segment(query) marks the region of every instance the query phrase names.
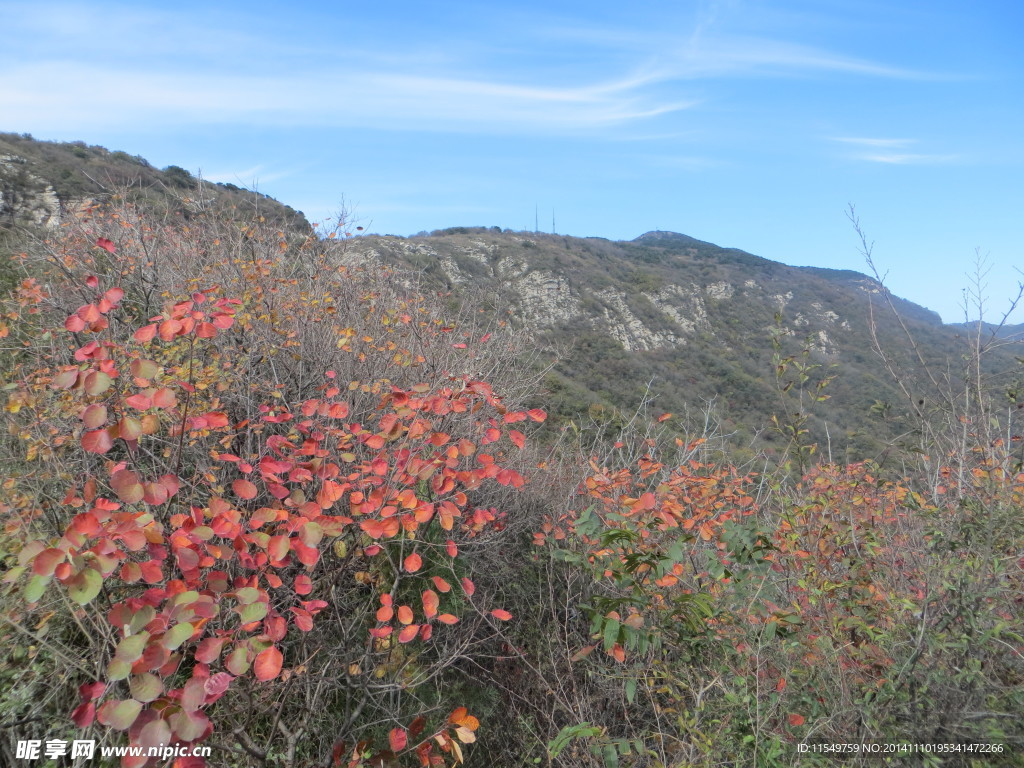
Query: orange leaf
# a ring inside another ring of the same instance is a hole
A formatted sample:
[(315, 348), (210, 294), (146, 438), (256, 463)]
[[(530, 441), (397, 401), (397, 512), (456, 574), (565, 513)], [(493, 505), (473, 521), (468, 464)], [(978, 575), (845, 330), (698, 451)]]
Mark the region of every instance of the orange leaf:
[(405, 627), (400, 631), (398, 638), (400, 643), (407, 643), (412, 641), (417, 635), (419, 631), (419, 624), (412, 624)]
[(475, 584), (469, 579), (464, 576), (461, 580), (462, 587), (466, 595), (471, 597), (475, 592)]
[(495, 609), (491, 611), (491, 615), (498, 619), (502, 621), (508, 621), (512, 619), (512, 615), (507, 611), (503, 609)]
[(795, 727), (803, 725), (805, 722), (805, 717), (799, 714), (793, 713), (789, 713), (787, 719), (789, 725)]
[(432, 618), (437, 615), (437, 612), (439, 604), (439, 596), (432, 590), (425, 590), (422, 594), (422, 600), (425, 614), (427, 618)]
[(431, 578), (437, 590), (443, 593), (450, 592), (451, 586), (446, 580), (439, 576), (433, 576)]
[(253, 665), (254, 673), (257, 679), (261, 681), (268, 681), (277, 677), (281, 670), (283, 662), (283, 655), (274, 645), (257, 655)]
[(408, 739), (408, 736), (404, 728), (396, 727), (389, 732), (389, 742), (391, 751), (397, 753), (406, 748)]
[(400, 622), (407, 625), (411, 624), (414, 618), (412, 610), (408, 605), (400, 605), (397, 610), (397, 617)]
[(406, 557), (403, 563), (404, 570), (411, 573), (419, 570), (422, 566), (422, 559), (420, 555), (414, 552)]
[(164, 387), (156, 390), (153, 394), (151, 398), (153, 406), (164, 409), (173, 408), (177, 403), (177, 398), (174, 392), (168, 388)]
[(437, 618), (439, 622), (450, 625), (456, 624), (459, 620), (458, 617), (447, 613), (443, 613), (445, 614), (440, 614)]

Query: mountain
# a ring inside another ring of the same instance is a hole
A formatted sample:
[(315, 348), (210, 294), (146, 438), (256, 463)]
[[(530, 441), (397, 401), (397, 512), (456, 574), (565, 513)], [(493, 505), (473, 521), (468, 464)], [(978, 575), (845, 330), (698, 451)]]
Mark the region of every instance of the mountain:
[(312, 230), (302, 213), (267, 196), (230, 184), (212, 183), (196, 178), (185, 169), (172, 165), (159, 171), (141, 157), (80, 142), (41, 142), (26, 134), (0, 133), (0, 229), (20, 225), (50, 227), (59, 226), (62, 219), (74, 211), (101, 201), (113, 193), (126, 194), (150, 210), (169, 211), (189, 216), (204, 210), (237, 211), (239, 215), (260, 215), (284, 229), (308, 232)]
[[(770, 448), (788, 443), (787, 428), (795, 424), (837, 460), (883, 455), (895, 439), (909, 431), (913, 412), (940, 395), (920, 365), (924, 363), (954, 390), (969, 334), (963, 327), (944, 326), (936, 313), (889, 294), (879, 282), (854, 271), (790, 266), (672, 232), (649, 232), (627, 242), (478, 228), (457, 227), (412, 237), (368, 236), (349, 242), (349, 259), (376, 261), (416, 271), (439, 288), (503, 310), (512, 322), (530, 327), (550, 363), (544, 400), (557, 417), (569, 418), (588, 412), (597, 419), (623, 419), (647, 400), (654, 409), (700, 418), (708, 403), (734, 443)], [(993, 349), (986, 371), (992, 375), (1016, 371), (1012, 347)], [(893, 373), (903, 377), (907, 393), (896, 384)]]
[[(939, 315), (888, 293), (880, 283), (855, 271), (789, 266), (674, 232), (654, 231), (624, 242), (475, 227), (457, 227), (409, 237), (365, 236), (346, 241), (347, 260), (374, 261), (417, 273), (426, 285), (530, 331), (546, 376), (537, 400), (552, 412), (554, 424), (583, 419), (615, 426), (643, 405), (714, 427), (735, 445), (770, 451), (787, 446), (795, 435), (838, 460), (886, 456), (896, 442), (909, 445), (924, 411), (959, 389), (965, 360), (970, 358), (969, 340), (978, 327), (942, 325)], [(191, 218), (213, 212), (241, 218), (258, 216), (288, 232), (307, 235), (313, 230), (303, 214), (270, 198), (229, 184), (211, 184), (174, 165), (159, 171), (142, 158), (81, 142), (41, 142), (20, 134), (0, 133), (0, 252), (17, 253), (20, 231), (58, 226), (63, 218), (118, 191), (149, 210)], [(995, 386), (1014, 392), (1020, 342), (985, 327), (983, 337), (992, 343), (984, 372)]]

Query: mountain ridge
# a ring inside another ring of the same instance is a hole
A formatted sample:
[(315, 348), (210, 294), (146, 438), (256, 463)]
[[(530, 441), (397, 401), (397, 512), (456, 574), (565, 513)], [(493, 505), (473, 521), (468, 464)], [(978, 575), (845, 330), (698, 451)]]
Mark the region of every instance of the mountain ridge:
[[(711, 409), (733, 441), (761, 448), (786, 442), (778, 420), (801, 420), (810, 439), (853, 457), (878, 456), (910, 428), (916, 399), (932, 385), (912, 367), (930, 364), (954, 385), (969, 328), (943, 325), (937, 313), (893, 295), (875, 279), (855, 271), (790, 265), (672, 231), (652, 230), (626, 241), (478, 227), (453, 227), (412, 236), (364, 235), (344, 240), (345, 260), (384, 264), (415, 275), (422, 285), (529, 331), (547, 367), (544, 396), (556, 420), (615, 419), (643, 406), (674, 413)], [(176, 165), (158, 171), (142, 158), (79, 142), (37, 142), (20, 134), (0, 134), (0, 229), (54, 227), (79, 204), (96, 202), (114, 186), (131, 190), (140, 207), (188, 218), (211, 212), (240, 218), (258, 216), (286, 231), (307, 236), (313, 231), (303, 214), (270, 198), (229, 185), (204, 183)], [(991, 359), (988, 372), (1005, 377), (1018, 368), (1011, 343)]]

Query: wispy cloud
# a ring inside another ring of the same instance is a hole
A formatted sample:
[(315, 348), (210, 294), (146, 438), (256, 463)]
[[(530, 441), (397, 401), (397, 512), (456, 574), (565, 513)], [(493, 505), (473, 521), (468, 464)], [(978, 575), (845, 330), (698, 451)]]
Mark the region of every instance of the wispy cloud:
[(862, 159), (872, 162), (896, 165), (925, 165), (946, 164), (954, 162), (960, 159), (960, 155), (950, 154), (944, 155), (936, 154), (893, 153), (882, 153), (878, 154), (864, 154)]
[(919, 142), (915, 139), (899, 138), (850, 137), (834, 137), (832, 141), (856, 147), (862, 150), (853, 154), (854, 158), (863, 161), (894, 165), (930, 165), (951, 163), (960, 160), (961, 156), (954, 154), (947, 154), (912, 152), (906, 150)]
[(943, 76), (845, 55), (810, 46), (753, 36), (711, 36), (684, 42), (668, 57), (668, 71), (681, 78), (737, 76), (774, 77), (790, 77), (821, 73), (841, 73), (872, 77), (917, 80), (943, 79)]
[(849, 137), (836, 137), (831, 140), (838, 142), (872, 148), (888, 148), (890, 149), (904, 147), (916, 143), (917, 139), (885, 138)]
[(206, 73), (145, 71), (63, 62), (10, 67), (0, 73), (0, 108), (34, 130), (128, 126), (225, 123), (257, 118), (273, 124), (359, 126), (392, 129), (490, 130), (500, 132), (530, 130), (558, 132), (597, 128), (636, 121), (691, 108), (696, 101), (660, 98), (644, 89), (650, 78), (642, 76), (557, 87), (422, 75), (342, 71), (297, 72), (289, 76), (210, 75)]
[(537, 69), (532, 59), (550, 52), (552, 30), (534, 31), (533, 42), (548, 35), (544, 48), (520, 51), (511, 68), (499, 66), (496, 52), (475, 44), (471, 53), (436, 54), (446, 41), (383, 44), (339, 42), (331, 49), (320, 39), (299, 44), (252, 21), (241, 29), (213, 5), (198, 20), (188, 13), (99, 2), (95, 3), (4, 3), (10, 49), (0, 53), (0, 112), (15, 117), (17, 124), (39, 132), (83, 132), (116, 128), (155, 129), (163, 127), (260, 121), (276, 126), (349, 126), (391, 130), (432, 130), (493, 133), (570, 134), (632, 126), (696, 108), (705, 100), (693, 91), (692, 82), (722, 77), (791, 77), (819, 73), (847, 73), (872, 77), (926, 77), (921, 73), (789, 42), (721, 33), (715, 14), (730, 3), (707, 3), (691, 29), (672, 34), (659, 30), (564, 29), (565, 36), (587, 41), (600, 68), (568, 67), (553, 81), (550, 72)]

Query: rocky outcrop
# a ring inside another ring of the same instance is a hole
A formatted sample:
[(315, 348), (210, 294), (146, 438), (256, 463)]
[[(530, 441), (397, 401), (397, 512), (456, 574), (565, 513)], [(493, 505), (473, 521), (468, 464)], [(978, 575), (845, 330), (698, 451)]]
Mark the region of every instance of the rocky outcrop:
[[(491, 291), (501, 296), (525, 325), (541, 331), (569, 325), (589, 327), (617, 341), (626, 352), (646, 352), (684, 348), (700, 336), (706, 342), (725, 331), (720, 325), (754, 313), (769, 321), (778, 312), (783, 319), (782, 332), (789, 337), (805, 339), (807, 347), (829, 358), (838, 354), (841, 345), (837, 337), (849, 332), (849, 323), (838, 312), (819, 301), (800, 303), (791, 290), (778, 291), (779, 281), (709, 279), (705, 281), (670, 282), (642, 269), (634, 271), (633, 280), (622, 279), (600, 288), (569, 261), (567, 252), (552, 251), (550, 242), (510, 233), (472, 235), (464, 232), (459, 234), (410, 238), (389, 236), (363, 238), (351, 242), (347, 258), (352, 263), (369, 261), (402, 265), (442, 278), (453, 290)], [(671, 233), (659, 233), (658, 242), (666, 240)]]
[(23, 224), (46, 227), (57, 227), (61, 224), (62, 205), (57, 193), (49, 182), (31, 172), (25, 159), (14, 155), (0, 155), (0, 222), (6, 225)]

